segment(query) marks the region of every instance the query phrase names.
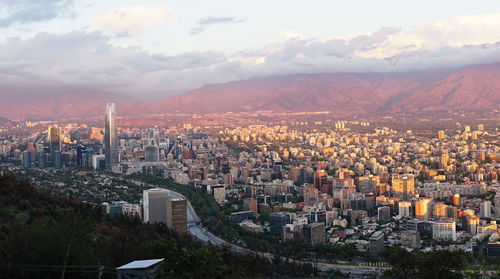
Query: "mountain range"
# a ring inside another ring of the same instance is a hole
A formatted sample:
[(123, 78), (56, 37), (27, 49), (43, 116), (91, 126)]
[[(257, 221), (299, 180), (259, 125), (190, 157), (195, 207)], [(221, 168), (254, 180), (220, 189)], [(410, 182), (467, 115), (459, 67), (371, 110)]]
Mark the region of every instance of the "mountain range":
[(471, 111), (498, 110), (500, 106), (500, 64), (488, 64), (469, 66), (459, 69), (429, 70), (399, 73), (348, 73), (302, 74), (261, 78), (207, 85), (178, 96), (169, 97), (156, 101), (139, 103), (117, 95), (102, 92), (96, 93), (81, 92), (77, 94), (72, 93), (26, 98), (10, 98), (0, 91), (0, 98), (9, 101), (0, 103), (0, 115), (15, 120), (77, 118), (93, 116), (103, 114), (104, 102), (113, 101), (118, 103), (118, 113), (123, 116), (136, 116), (148, 114), (177, 113), (195, 113), (199, 114), (223, 112), (260, 111), (289, 112), (330, 111), (340, 117), (355, 116), (381, 115), (397, 113), (422, 113), (442, 111), (447, 112), (460, 110)]

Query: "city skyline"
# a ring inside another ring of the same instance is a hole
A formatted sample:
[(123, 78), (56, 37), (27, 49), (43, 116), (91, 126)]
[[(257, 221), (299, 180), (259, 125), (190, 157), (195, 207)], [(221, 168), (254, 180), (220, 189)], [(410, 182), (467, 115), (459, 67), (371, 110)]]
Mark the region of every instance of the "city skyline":
[(257, 1), (71, 0), (0, 0), (0, 278), (24, 279), (61, 278), (101, 279), (146, 278), (240, 279), (249, 278), (346, 278), (423, 279), (437, 278), (500, 279), (500, 1), (490, 0), (472, 1), (454, 0), (408, 2), (399, 0), (308, 1), (290, 0)]

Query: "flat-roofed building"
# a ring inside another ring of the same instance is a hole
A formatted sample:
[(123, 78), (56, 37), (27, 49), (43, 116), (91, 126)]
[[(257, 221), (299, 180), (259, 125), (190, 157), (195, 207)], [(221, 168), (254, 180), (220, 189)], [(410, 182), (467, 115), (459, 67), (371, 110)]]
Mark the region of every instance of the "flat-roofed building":
[(172, 229), (176, 230), (179, 233), (187, 233), (187, 200), (183, 198), (175, 198), (169, 197), (167, 200), (167, 226)]

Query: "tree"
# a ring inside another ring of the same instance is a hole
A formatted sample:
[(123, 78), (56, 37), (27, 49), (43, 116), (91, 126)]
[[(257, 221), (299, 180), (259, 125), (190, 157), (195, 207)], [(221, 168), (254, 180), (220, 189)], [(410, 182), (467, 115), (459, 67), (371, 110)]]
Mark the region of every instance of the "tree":
[(386, 252), (389, 262), (393, 268), (393, 273), (396, 278), (407, 279), (411, 278), (415, 271), (416, 273), (418, 260), (414, 253), (409, 252), (401, 247), (389, 247)]
[(421, 254), (419, 258), (417, 278), (426, 279), (431, 279), (435, 278), (446, 279), (458, 279), (463, 278), (462, 270), (467, 266), (467, 255), (462, 251), (434, 250), (433, 251)]

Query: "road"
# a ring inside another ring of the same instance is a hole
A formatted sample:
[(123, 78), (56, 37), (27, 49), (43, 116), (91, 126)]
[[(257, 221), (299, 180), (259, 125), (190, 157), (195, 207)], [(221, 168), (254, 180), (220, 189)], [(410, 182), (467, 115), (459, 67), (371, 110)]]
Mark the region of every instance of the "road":
[[(198, 216), (187, 198), (180, 193), (170, 190), (170, 195), (176, 198), (183, 198), (187, 200), (187, 220), (189, 233), (200, 241), (222, 247), (223, 246), (228, 248), (233, 252), (243, 254), (249, 254), (254, 252), (247, 249), (225, 241), (208, 231), (199, 224), (200, 220)], [(336, 264), (318, 263), (318, 269), (322, 271), (335, 270), (339, 270), (342, 272), (357, 275), (373, 274), (382, 270), (387, 269), (387, 267), (363, 266), (355, 266)], [(147, 184), (133, 179), (132, 182), (139, 186), (160, 187), (157, 185)], [(273, 259), (273, 255), (269, 253), (262, 253), (263, 256), (269, 259)]]

